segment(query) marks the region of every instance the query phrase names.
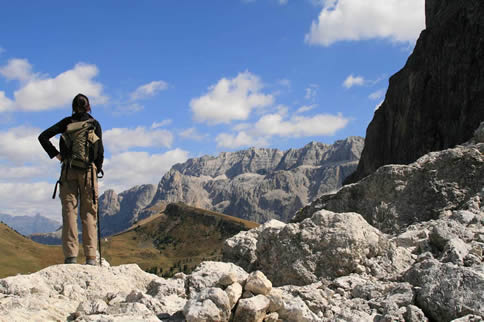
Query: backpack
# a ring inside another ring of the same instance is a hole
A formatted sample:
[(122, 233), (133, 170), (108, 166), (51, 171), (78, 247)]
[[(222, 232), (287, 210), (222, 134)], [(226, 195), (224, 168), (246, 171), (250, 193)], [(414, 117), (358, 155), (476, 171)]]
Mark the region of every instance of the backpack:
[(97, 150), (95, 147), (95, 143), (101, 139), (95, 134), (94, 118), (88, 120), (75, 122), (68, 124), (66, 131), (62, 135), (67, 151), (66, 162), (68, 166), (73, 166), (79, 168), (86, 169), (90, 168), (92, 163), (97, 158)]

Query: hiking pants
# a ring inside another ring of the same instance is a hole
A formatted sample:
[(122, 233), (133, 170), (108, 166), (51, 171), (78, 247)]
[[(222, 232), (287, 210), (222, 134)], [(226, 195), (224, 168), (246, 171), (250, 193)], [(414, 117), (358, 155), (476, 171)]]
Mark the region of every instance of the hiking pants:
[(97, 199), (98, 193), (96, 169), (93, 164), (92, 168), (86, 170), (73, 167), (63, 169), (60, 184), (60, 197), (62, 205), (62, 215), (63, 221), (62, 240), (64, 257), (77, 257), (78, 253), (78, 230), (77, 223), (78, 205), (80, 205), (80, 210), (79, 212), (82, 224), (82, 234), (84, 253), (86, 257), (96, 257), (97, 235)]

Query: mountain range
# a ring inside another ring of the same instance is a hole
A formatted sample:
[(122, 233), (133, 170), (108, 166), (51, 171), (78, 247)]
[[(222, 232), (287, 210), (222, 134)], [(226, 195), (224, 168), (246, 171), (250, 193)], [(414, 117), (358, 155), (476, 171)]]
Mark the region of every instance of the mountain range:
[(24, 235), (28, 235), (36, 233), (48, 233), (58, 229), (61, 223), (40, 215), (40, 214), (33, 216), (13, 216), (5, 214), (0, 214), (0, 221), (6, 224), (20, 233)]
[(111, 190), (106, 191), (100, 198), (100, 211), (103, 222), (103, 235), (108, 235), (127, 228), (138, 220), (148, 217), (164, 208), (167, 203), (182, 202), (195, 207), (211, 210), (252, 221), (262, 223), (273, 218), (288, 222), (296, 211), (324, 193), (338, 189), (345, 178), (355, 170), (363, 147), (363, 137), (350, 137), (330, 145), (316, 142), (312, 142), (299, 149), (290, 149), (286, 151), (264, 148), (252, 148), (236, 152), (225, 152), (215, 156), (206, 156), (190, 159), (184, 163), (174, 165), (162, 178), (158, 186), (148, 185), (137, 186), (118, 194)]

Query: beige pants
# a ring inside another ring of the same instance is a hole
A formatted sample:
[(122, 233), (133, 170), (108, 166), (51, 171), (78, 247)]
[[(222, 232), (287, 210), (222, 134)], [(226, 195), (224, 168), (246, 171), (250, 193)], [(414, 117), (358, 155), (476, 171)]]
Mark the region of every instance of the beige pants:
[[(82, 224), (82, 235), (84, 252), (86, 257), (96, 257), (97, 235), (96, 227), (97, 223), (97, 203), (98, 192), (96, 170), (94, 164), (92, 169), (85, 170), (72, 167), (63, 170), (60, 188), (60, 197), (62, 205), (63, 228), (62, 235), (63, 250), (65, 258), (70, 257), (77, 257), (78, 253), (78, 244), (77, 209), (79, 203), (80, 207), (79, 212)], [(94, 197), (93, 194), (93, 182), (94, 184)], [(96, 201), (94, 204), (93, 196)]]

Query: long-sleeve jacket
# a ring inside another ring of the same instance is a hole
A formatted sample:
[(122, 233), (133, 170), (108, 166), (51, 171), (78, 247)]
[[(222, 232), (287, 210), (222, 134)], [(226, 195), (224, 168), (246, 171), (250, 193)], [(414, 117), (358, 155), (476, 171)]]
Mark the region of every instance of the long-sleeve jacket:
[(80, 113), (76, 113), (73, 115), (65, 118), (55, 124), (41, 133), (38, 138), (40, 143), (51, 159), (56, 156), (60, 153), (63, 161), (66, 157), (66, 153), (67, 153), (64, 141), (61, 138), (60, 143), (60, 152), (57, 149), (50, 141), (51, 138), (58, 134), (64, 133), (67, 129), (67, 125), (73, 122), (84, 121), (90, 119), (94, 119), (95, 133), (100, 139), (97, 149), (97, 156), (95, 160), (93, 160), (98, 172), (102, 171), (102, 167), (104, 158), (104, 150), (102, 140), (102, 130), (100, 125), (98, 121), (96, 120), (89, 114), (85, 112)]

